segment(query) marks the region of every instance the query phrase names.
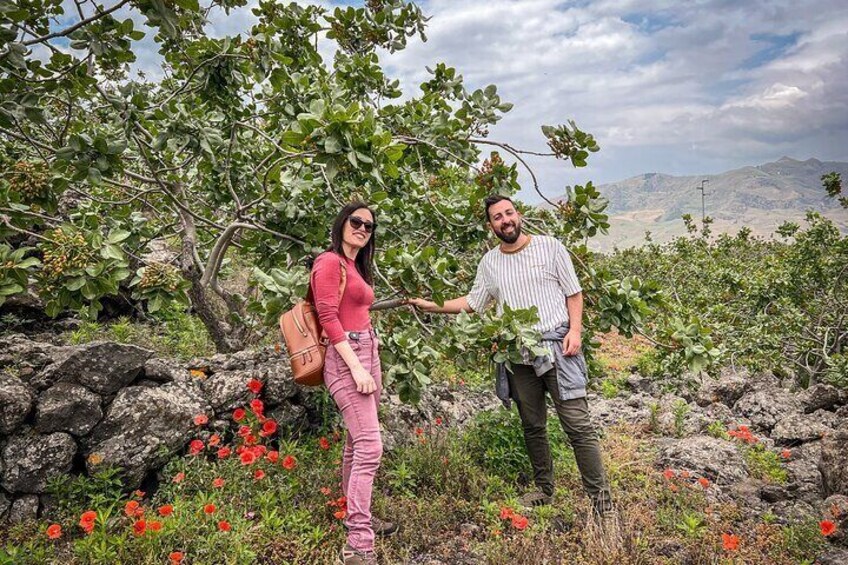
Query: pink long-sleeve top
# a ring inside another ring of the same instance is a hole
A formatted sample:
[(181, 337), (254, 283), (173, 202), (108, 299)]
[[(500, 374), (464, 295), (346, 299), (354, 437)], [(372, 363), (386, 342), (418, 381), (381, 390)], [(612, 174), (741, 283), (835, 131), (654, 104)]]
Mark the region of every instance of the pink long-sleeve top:
[[(347, 339), (345, 332), (371, 329), (369, 310), (374, 301), (374, 293), (372, 288), (360, 275), (353, 260), (329, 251), (321, 254), (314, 261), (310, 279), (313, 296), (319, 321), (329, 340), (334, 345)], [(346, 270), (346, 282), (344, 292), (340, 300), (339, 293), (342, 263), (344, 263)]]

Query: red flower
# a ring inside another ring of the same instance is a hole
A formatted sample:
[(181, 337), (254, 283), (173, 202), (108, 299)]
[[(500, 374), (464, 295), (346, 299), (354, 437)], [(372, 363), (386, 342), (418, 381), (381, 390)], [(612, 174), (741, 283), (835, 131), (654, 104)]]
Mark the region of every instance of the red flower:
[(344, 519), (346, 515), (346, 511), (344, 510), (339, 510), (333, 513), (334, 517), (340, 520)]
[(258, 442), (258, 438), (252, 434), (248, 434), (244, 439), (245, 444), (250, 445), (254, 445)]
[(437, 426), (441, 426), (443, 422), (442, 418), (440, 417), (436, 417), (435, 420), (435, 425)]
[(246, 450), (241, 453), (240, 457), (242, 465), (250, 465), (256, 462), (256, 457), (254, 451)]
[(62, 534), (61, 526), (58, 524), (51, 524), (47, 529), (47, 535), (49, 539), (59, 539)]
[(213, 480), (213, 487), (218, 488), (223, 488), (225, 481), (222, 477), (218, 477)]
[(185, 478), (185, 473), (183, 472), (179, 472), (174, 476), (173, 481), (175, 483), (181, 483)]
[(158, 521), (149, 521), (147, 525), (148, 529), (152, 531), (156, 532), (160, 531), (162, 527), (162, 523)]
[(829, 536), (833, 534), (836, 530), (836, 526), (833, 521), (828, 520), (824, 520), (820, 522), (820, 529), (823, 536)]
[(254, 473), (254, 479), (257, 480), (261, 480), (265, 477), (265, 473), (262, 469), (257, 469)]
[(81, 516), (79, 524), (82, 529), (88, 534), (92, 532), (95, 526), (94, 522), (95, 522), (97, 515), (95, 511), (85, 511)]
[(514, 527), (519, 530), (524, 530), (528, 526), (529, 520), (524, 516), (515, 514), (511, 519), (511, 522)]
[(138, 537), (144, 534), (147, 526), (145, 520), (139, 518), (133, 525), (133, 534)]
[(515, 515), (514, 510), (508, 507), (502, 507), (500, 513), (500, 518), (503, 519), (510, 519)]
[(266, 459), (273, 464), (277, 464), (279, 457), (279, 452), (275, 450), (272, 450), (267, 453)]
[(218, 522), (218, 528), (220, 531), (227, 532), (231, 531), (231, 526), (229, 522), (223, 520)]
[(244, 425), (242, 425), (237, 432), (239, 436), (243, 438), (248, 436), (251, 434), (251, 430), (250, 426)]
[(164, 505), (158, 509), (158, 514), (163, 517), (167, 517), (171, 515), (172, 515), (174, 510), (172, 505), (168, 504)]
[(421, 435), (425, 432), (424, 431), (421, 427), (417, 427), (415, 430), (415, 434), (420, 436)]
[(671, 469), (665, 469), (663, 472), (663, 477), (664, 475), (665, 479), (670, 480), (674, 478), (675, 476), (675, 472)]
[(124, 513), (129, 517), (137, 517), (143, 514), (143, 510), (140, 506), (138, 501), (130, 500), (125, 504)]
[(329, 450), (331, 446), (330, 447), (330, 443), (326, 437), (322, 436), (318, 441), (319, 448), (323, 450)]
[(231, 454), (231, 450), (229, 447), (225, 446), (221, 448), (220, 448), (217, 453), (217, 457), (220, 459), (225, 459)]
[(296, 459), (290, 455), (286, 455), (282, 462), (282, 466), (287, 470), (292, 470), (296, 467), (297, 463)]
[(250, 402), (250, 407), (254, 414), (259, 417), (263, 416), (264, 409), (264, 405), (262, 401), (258, 399), (255, 399)]
[(254, 394), (259, 394), (263, 386), (262, 382), (252, 377), (247, 384), (248, 389)]
[(722, 545), (724, 550), (729, 551), (733, 551), (737, 549), (739, 545), (739, 540), (738, 536), (726, 533), (722, 533)]
[(791, 456), (791, 450), (784, 448), (781, 452), (780, 454), (783, 459), (788, 460)]
[(261, 433), (259, 434), (263, 437), (268, 437), (276, 433), (277, 429), (277, 423), (272, 419), (267, 419), (263, 424)]
[(699, 484), (705, 489), (709, 488), (710, 484), (709, 480), (703, 477), (702, 477), (698, 479)]
[(203, 442), (199, 439), (195, 439), (190, 443), (190, 447), (189, 451), (191, 455), (197, 455), (203, 450), (205, 446)]
[(217, 434), (213, 434), (209, 439), (207, 444), (211, 447), (217, 446), (220, 443), (221, 439), (219, 435)]
[(195, 425), (199, 426), (203, 426), (207, 424), (208, 423), (208, 419), (207, 415), (203, 414), (198, 414), (194, 417), (194, 421)]
[(681, 478), (686, 479), (690, 478), (690, 474), (688, 471), (684, 470), (685, 471), (681, 471), (679, 475)]
[(323, 495), (328, 496), (331, 494), (331, 489), (327, 487), (321, 487), (319, 490)]
[(184, 556), (183, 552), (175, 551), (170, 553), (168, 557), (171, 562), (171, 565), (177, 565), (182, 562)]
[(242, 408), (239, 408), (235, 409), (232, 416), (234, 421), (236, 422), (240, 422), (245, 418), (246, 414), (245, 410)]
[(203, 508), (204, 513), (208, 515), (209, 515), (213, 514), (216, 510), (216, 506), (215, 505), (210, 503), (211, 504), (206, 504)]
[(144, 491), (140, 490), (135, 490), (134, 493), (135, 496), (139, 498), (144, 498), (145, 494), (146, 494)]

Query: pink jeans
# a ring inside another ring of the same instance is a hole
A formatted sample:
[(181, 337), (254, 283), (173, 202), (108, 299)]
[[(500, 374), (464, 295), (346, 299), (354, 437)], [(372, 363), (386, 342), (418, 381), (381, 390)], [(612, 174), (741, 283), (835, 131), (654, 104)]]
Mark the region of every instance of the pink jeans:
[(377, 388), (373, 394), (362, 394), (358, 392), (349, 368), (333, 346), (328, 347), (324, 370), (324, 381), (340, 411), (347, 430), (342, 462), (342, 487), (347, 500), (347, 515), (345, 523), (348, 528), (348, 544), (358, 551), (372, 551), (374, 544), (374, 534), (371, 524), (371, 502), (374, 478), (381, 461), (383, 449), (378, 418), (378, 407), (381, 390), (381, 367), (378, 350), (378, 344), (374, 331), (360, 331), (360, 340), (348, 340), (364, 368), (374, 377)]

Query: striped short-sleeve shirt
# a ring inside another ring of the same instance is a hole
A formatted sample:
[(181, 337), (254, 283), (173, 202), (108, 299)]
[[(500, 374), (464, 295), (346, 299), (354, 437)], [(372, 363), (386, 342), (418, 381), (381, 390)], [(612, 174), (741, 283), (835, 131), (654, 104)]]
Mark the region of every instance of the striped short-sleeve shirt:
[(522, 309), (534, 306), (538, 309), (539, 321), (533, 328), (543, 333), (555, 329), (569, 320), (565, 298), (582, 290), (576, 275), (571, 258), (565, 246), (553, 237), (545, 236), (532, 236), (527, 246), (519, 252), (508, 254), (501, 251), (499, 246), (486, 253), (480, 262), (472, 289), (466, 297), (470, 307), (479, 313), (493, 300), (496, 304), (498, 314), (503, 313), (503, 303), (514, 309)]

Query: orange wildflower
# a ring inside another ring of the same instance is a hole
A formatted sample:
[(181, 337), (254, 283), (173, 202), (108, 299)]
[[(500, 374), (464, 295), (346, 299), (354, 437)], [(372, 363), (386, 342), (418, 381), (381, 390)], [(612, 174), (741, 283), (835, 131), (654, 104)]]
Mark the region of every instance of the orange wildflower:
[(729, 551), (733, 551), (737, 549), (739, 545), (739, 540), (738, 536), (732, 534), (724, 533), (722, 535), (722, 545), (724, 550)]
[(823, 536), (829, 536), (833, 534), (836, 530), (836, 526), (833, 521), (828, 520), (824, 520), (820, 522), (820, 530)]

